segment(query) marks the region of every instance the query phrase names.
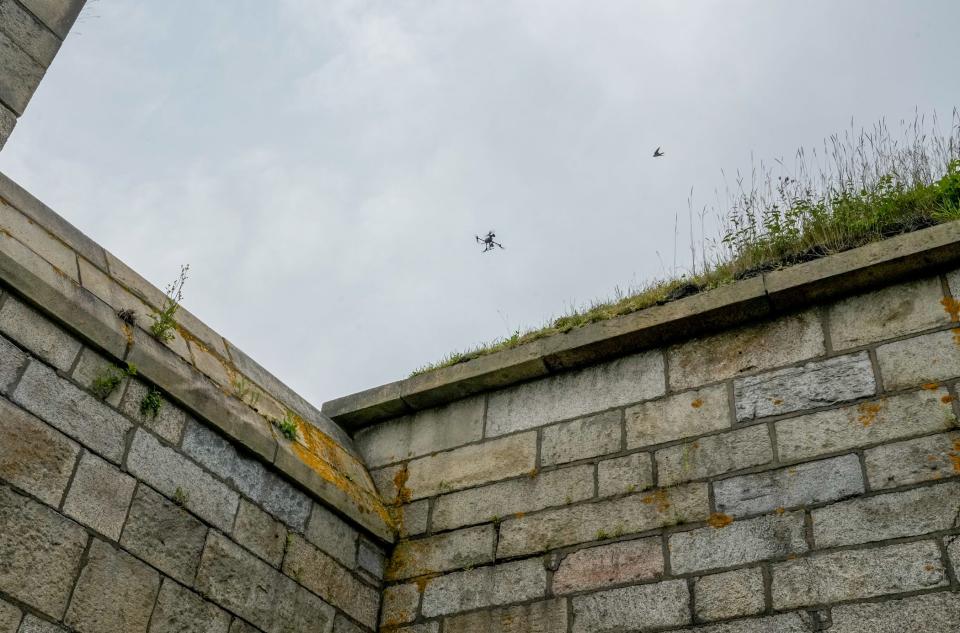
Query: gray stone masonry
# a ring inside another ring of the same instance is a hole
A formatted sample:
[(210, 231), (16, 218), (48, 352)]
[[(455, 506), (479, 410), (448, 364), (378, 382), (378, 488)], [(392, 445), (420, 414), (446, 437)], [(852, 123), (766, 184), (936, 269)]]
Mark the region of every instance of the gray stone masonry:
[(689, 591), (686, 582), (675, 580), (651, 585), (640, 585), (609, 590), (577, 597), (572, 599), (574, 621), (572, 631), (576, 633), (601, 633), (623, 630), (642, 622), (646, 629), (657, 629), (686, 624), (691, 621), (689, 606)]
[(437, 616), (523, 601), (542, 596), (546, 593), (547, 573), (540, 559), (529, 559), (522, 561), (512, 562), (444, 575), (428, 583), (423, 593), (422, 613), (427, 617)]

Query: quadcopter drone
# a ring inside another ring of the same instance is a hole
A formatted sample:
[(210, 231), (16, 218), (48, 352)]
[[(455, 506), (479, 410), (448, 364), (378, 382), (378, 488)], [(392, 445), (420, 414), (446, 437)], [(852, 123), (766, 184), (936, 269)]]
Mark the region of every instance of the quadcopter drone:
[(503, 249), (505, 248), (493, 238), (497, 237), (492, 229), (485, 237), (475, 236), (476, 242), (484, 245), (483, 252), (485, 253), (492, 250), (496, 247)]

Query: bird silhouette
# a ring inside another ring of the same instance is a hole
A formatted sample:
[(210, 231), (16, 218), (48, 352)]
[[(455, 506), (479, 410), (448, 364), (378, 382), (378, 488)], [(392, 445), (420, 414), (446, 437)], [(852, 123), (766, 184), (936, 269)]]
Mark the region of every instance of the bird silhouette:
[(664, 156), (664, 153), (662, 152), (660, 147), (658, 147), (653, 154), (653, 157), (656, 158)]

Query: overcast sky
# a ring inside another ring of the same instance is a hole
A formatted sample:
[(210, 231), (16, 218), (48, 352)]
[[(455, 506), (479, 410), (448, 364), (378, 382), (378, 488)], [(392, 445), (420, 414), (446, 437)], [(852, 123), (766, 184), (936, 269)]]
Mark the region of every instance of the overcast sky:
[[(192, 265), (184, 304), (314, 403), (406, 376), (412, 369), (450, 352), (534, 324), (621, 287), (663, 274), (674, 258), (674, 217), (685, 217), (691, 186), (697, 203), (710, 203), (724, 176), (757, 160), (786, 156), (856, 122), (912, 117), (915, 109), (947, 115), (959, 101), (960, 3), (955, 0), (682, 1), (282, 0), (273, 1), (91, 0), (0, 156), (3, 171), (161, 288), (175, 277), (182, 262)], [(482, 255), (472, 237), (493, 227), (508, 250)], [(678, 258), (686, 263), (687, 241), (681, 238)], [(659, 144), (667, 156), (650, 157)]]

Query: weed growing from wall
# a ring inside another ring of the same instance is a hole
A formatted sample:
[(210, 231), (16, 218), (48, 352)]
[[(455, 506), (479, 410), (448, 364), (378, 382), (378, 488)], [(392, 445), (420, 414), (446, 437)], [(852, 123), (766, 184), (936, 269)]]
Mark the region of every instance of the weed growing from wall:
[(165, 288), (166, 301), (164, 307), (150, 316), (153, 320), (150, 330), (154, 337), (165, 344), (174, 338), (173, 331), (176, 325), (175, 316), (183, 297), (183, 287), (188, 277), (189, 265), (182, 265), (178, 279)]
[(126, 370), (124, 370), (112, 365), (105, 366), (95, 377), (90, 388), (92, 393), (99, 399), (104, 400), (119, 386), (126, 375), (135, 376), (137, 372), (135, 365), (128, 364)]
[(282, 420), (274, 419), (273, 422), (283, 436), (292, 441), (296, 440), (298, 436), (298, 429), (293, 414), (288, 410), (285, 416)]
[(139, 410), (141, 415), (146, 416), (148, 415), (154, 418), (158, 416), (163, 404), (161, 393), (156, 388), (151, 388), (143, 398), (140, 403)]

